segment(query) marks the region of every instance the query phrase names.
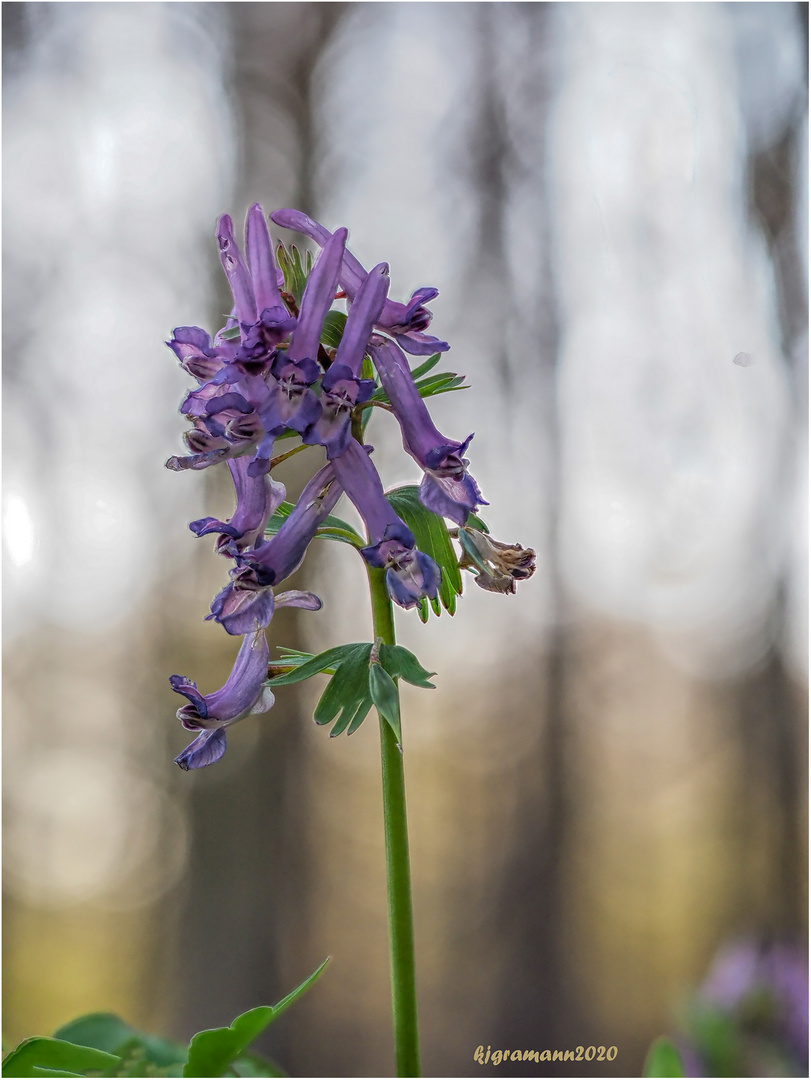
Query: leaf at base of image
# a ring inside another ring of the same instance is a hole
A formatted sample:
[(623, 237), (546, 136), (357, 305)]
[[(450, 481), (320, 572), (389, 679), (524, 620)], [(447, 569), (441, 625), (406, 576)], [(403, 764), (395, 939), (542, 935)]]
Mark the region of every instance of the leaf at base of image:
[(237, 1075), (254, 1076), (284, 1076), (285, 1074), (256, 1055), (245, 1055), (248, 1046), (275, 1020), (313, 985), (330, 961), (328, 957), (316, 970), (293, 991), (273, 1006), (260, 1006), (240, 1015), (227, 1027), (211, 1029), (197, 1033), (192, 1039), (189, 1046), (188, 1061), (183, 1071), (183, 1077), (221, 1077), (226, 1069), (238, 1062), (243, 1070), (259, 1067), (274, 1068), (276, 1071), (260, 1072), (241, 1071)]
[(88, 1071), (99, 1072), (116, 1068), (120, 1062), (120, 1058), (114, 1054), (55, 1038), (34, 1037), (23, 1041), (7, 1055), (3, 1062), (2, 1075), (10, 1077), (54, 1076), (84, 1076)]
[(146, 1061), (159, 1069), (186, 1062), (186, 1047), (166, 1039), (140, 1032), (117, 1016), (109, 1013), (93, 1013), (76, 1019), (61, 1027), (54, 1033), (54, 1037), (87, 1047), (91, 1047), (124, 1057), (127, 1049), (141, 1048)]
[(680, 1054), (674, 1044), (668, 1038), (660, 1037), (652, 1043), (647, 1055), (643, 1071), (643, 1077), (684, 1077), (685, 1073)]

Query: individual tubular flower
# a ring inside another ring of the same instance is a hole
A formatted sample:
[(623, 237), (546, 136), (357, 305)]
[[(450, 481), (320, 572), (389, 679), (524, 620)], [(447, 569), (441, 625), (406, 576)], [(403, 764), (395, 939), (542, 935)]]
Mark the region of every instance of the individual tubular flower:
[(275, 382), (271, 388), (265, 406), (258, 411), (268, 436), (281, 434), (287, 427), (302, 433), (319, 419), (321, 411), (319, 399), (311, 388), (321, 375), (321, 370), (316, 360), (324, 319), (333, 301), (347, 232), (343, 229), (336, 232), (322, 250), (308, 278), (303, 296), (298, 320), (286, 351), (277, 351), (271, 367)]
[(220, 759), (226, 750), (226, 728), (249, 715), (268, 711), (274, 703), (274, 696), (265, 684), (268, 671), (269, 651), (264, 632), (259, 628), (244, 637), (231, 673), (222, 688), (208, 695), (201, 695), (195, 683), (179, 675), (170, 676), (170, 683), (174, 691), (187, 697), (189, 702), (178, 709), (177, 714), (184, 727), (199, 734), (174, 761), (185, 770), (204, 767)]
[(312, 610), (320, 610), (321, 600), (310, 592), (291, 591), (274, 596), (273, 586), (279, 584), (294, 572), (302, 562), (308, 546), (319, 526), (335, 506), (342, 493), (330, 464), (318, 471), (305, 487), (298, 501), (276, 535), (264, 542), (257, 543), (253, 550), (240, 553), (229, 545), (223, 550), (235, 556), (237, 565), (231, 572), (231, 581), (214, 599), (208, 619), (214, 619), (233, 635), (244, 634), (255, 625), (267, 626), (277, 606), (294, 606)]
[(304, 442), (325, 446), (328, 458), (332, 459), (344, 452), (350, 439), (351, 413), (355, 406), (368, 401), (374, 391), (374, 380), (360, 378), (362, 363), (374, 325), (384, 303), (389, 282), (387, 264), (381, 263), (368, 274), (349, 311), (341, 340), (334, 359), (321, 384), (321, 416), (305, 431)]
[(164, 465), (172, 471), (199, 470), (222, 461), (232, 459), (247, 453), (254, 448), (262, 433), (261, 423), (257, 414), (251, 411), (247, 415), (239, 408), (224, 409), (220, 414), (202, 417), (193, 417), (193, 428), (184, 434), (184, 440), (191, 451), (191, 455), (170, 457)]
[[(254, 204), (248, 212), (245, 230), (245, 245), (257, 321), (250, 324), (246, 321), (241, 322), (241, 342), (234, 359), (235, 365), (246, 373), (260, 374), (266, 371), (276, 348), (294, 329), (297, 322), (284, 305), (278, 286), (278, 270), (275, 264), (270, 238), (263, 210), (259, 204)], [(236, 282), (241, 289), (242, 281), (241, 274)]]
[(219, 340), (213, 345), (205, 332), (195, 327), (178, 328), (169, 344), (186, 370), (202, 384), (188, 395), (180, 410), (195, 422), (194, 442), (207, 444), (188, 457), (171, 457), (166, 466), (174, 470), (197, 469), (246, 453), (265, 435), (261, 450), (255, 454), (250, 476), (257, 476), (267, 472), (274, 438), (267, 438), (257, 410), (267, 406), (270, 391), (266, 380), (278, 345), (297, 324), (282, 303), (268, 230), (261, 207), (255, 203), (247, 214), (245, 234), (249, 267), (243, 258), (233, 234), (233, 221), (225, 214), (218, 221), (217, 236), (222, 264), (234, 296), (234, 316), (228, 320), (229, 327), (239, 326), (241, 342)]
[[(415, 291), (406, 305), (387, 299), (376, 324), (378, 328), (395, 337), (405, 351), (413, 355), (430, 355), (435, 352), (447, 351), (450, 347), (447, 343), (424, 333), (431, 321), (433, 315), (424, 305), (438, 295), (438, 289), (425, 287)], [(293, 209), (280, 209), (271, 214), (271, 220), (280, 226), (297, 231), (309, 237), (323, 247), (328, 241), (331, 235), (328, 230), (301, 212)], [(354, 300), (366, 276), (366, 272), (362, 265), (351, 252), (345, 251), (341, 270), (340, 283), (350, 299)]]
[(338, 481), (363, 518), (371, 543), (360, 551), (369, 565), (386, 570), (386, 585), (391, 598), (400, 606), (406, 609), (412, 608), (424, 597), (435, 598), (440, 581), (440, 571), (433, 559), (417, 549), (413, 534), (395, 512), (385, 496), (380, 479), (366, 449), (351, 439), (345, 453), (332, 461)]
[(263, 535), (268, 521), (284, 499), (286, 494), (284, 485), (271, 479), (267, 474), (249, 476), (249, 463), (246, 456), (226, 461), (234, 482), (236, 501), (236, 508), (232, 517), (224, 522), (209, 516), (192, 522), (189, 527), (198, 537), (218, 532), (216, 550), (222, 554), (231, 554), (233, 550), (242, 552), (253, 547)]
[(459, 528), (458, 537), (464, 552), (458, 566), (462, 569), (469, 569), (476, 577), (476, 584), (485, 590), (501, 593), (515, 593), (516, 582), (530, 578), (535, 573), (535, 550), (516, 544), (510, 545), (499, 542), (483, 532), (469, 528)]
[(468, 514), (480, 505), (487, 505), (473, 479), (466, 471), (468, 462), (463, 456), (473, 436), (460, 443), (447, 439), (434, 425), (424, 401), (420, 396), (403, 353), (394, 342), (379, 339), (380, 343), (371, 345), (370, 351), (379, 375), (401, 429), (404, 447), (424, 471), (419, 493), (422, 504), (434, 513), (450, 519), (460, 526), (465, 524)]
[(172, 333), (172, 340), (165, 342), (175, 354), (184, 370), (198, 380), (201, 385), (216, 376), (224, 366), (232, 360), (235, 350), (233, 344), (225, 343), (214, 345), (208, 333), (198, 327), (176, 327)]

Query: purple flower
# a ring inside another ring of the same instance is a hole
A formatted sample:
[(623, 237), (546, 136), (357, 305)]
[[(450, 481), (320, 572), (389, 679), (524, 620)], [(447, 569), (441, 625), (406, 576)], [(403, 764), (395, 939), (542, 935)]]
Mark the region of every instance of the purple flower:
[(322, 250), (308, 278), (302, 300), (299, 317), (286, 352), (277, 352), (271, 368), (275, 381), (271, 388), (265, 406), (258, 411), (268, 435), (279, 435), (288, 427), (301, 433), (320, 419), (321, 403), (311, 387), (320, 378), (321, 370), (316, 360), (324, 319), (333, 301), (346, 237), (346, 230), (337, 230)]
[(199, 470), (222, 461), (237, 457), (251, 450), (261, 434), (261, 426), (258, 416), (251, 414), (246, 417), (235, 411), (223, 415), (218, 420), (195, 418), (193, 428), (184, 434), (184, 440), (191, 451), (190, 455), (169, 457), (164, 466), (172, 471)]
[(274, 696), (265, 684), (268, 672), (269, 652), (264, 632), (258, 629), (244, 638), (231, 673), (222, 688), (208, 695), (201, 695), (195, 683), (182, 676), (174, 675), (169, 678), (172, 689), (189, 699), (176, 713), (186, 729), (201, 732), (194, 740), (174, 761), (184, 770), (203, 767), (220, 759), (226, 750), (226, 728), (249, 715), (268, 711), (274, 703)]
[(206, 332), (200, 328), (184, 326), (175, 328), (172, 333), (172, 340), (165, 342), (175, 353), (182, 367), (202, 384), (215, 376), (233, 358), (234, 346), (226, 343), (215, 346)]
[(413, 534), (394, 511), (385, 496), (380, 479), (367, 451), (354, 440), (350, 440), (344, 454), (334, 459), (332, 465), (341, 486), (363, 517), (371, 543), (360, 551), (369, 564), (386, 571), (386, 583), (391, 598), (400, 606), (406, 609), (413, 607), (425, 596), (432, 598), (436, 595), (440, 580), (440, 571), (433, 559), (417, 549)]
[(448, 439), (437, 430), (417, 389), (407, 362), (398, 346), (390, 341), (382, 341), (370, 350), (381, 381), (401, 428), (404, 447), (425, 472), (420, 488), (420, 500), (428, 509), (441, 516), (449, 518), (461, 526), (465, 524), (469, 511), (475, 511), (478, 505), (486, 505), (474, 480), (466, 471), (468, 462), (463, 455), (473, 436), (460, 443)]
[(225, 550), (235, 556), (237, 565), (231, 572), (231, 581), (214, 599), (208, 619), (214, 619), (233, 635), (245, 634), (256, 625), (267, 626), (277, 606), (295, 606), (315, 611), (321, 607), (321, 600), (312, 593), (293, 591), (274, 596), (273, 586), (279, 584), (298, 568), (317, 529), (334, 507), (342, 493), (330, 464), (318, 471), (305, 487), (297, 503), (276, 535), (266, 541), (257, 543), (253, 550), (240, 553), (229, 545)]
[[(449, 350), (449, 344), (424, 333), (431, 321), (433, 315), (424, 305), (438, 294), (438, 290), (429, 287), (416, 290), (407, 304), (386, 300), (377, 323), (378, 328), (395, 337), (405, 351), (413, 355), (426, 355)], [(323, 247), (328, 241), (331, 235), (328, 230), (301, 212), (293, 209), (280, 209), (271, 214), (271, 220), (283, 227), (297, 231), (309, 237)], [(354, 300), (366, 277), (366, 272), (360, 262), (347, 250), (344, 255), (340, 278), (340, 282), (350, 299)]]
[(263, 535), (269, 519), (285, 498), (285, 487), (265, 474), (254, 476), (249, 475), (249, 463), (245, 456), (227, 461), (235, 486), (236, 506), (234, 514), (226, 523), (209, 516), (192, 522), (189, 527), (198, 537), (218, 532), (217, 549), (221, 554), (231, 554), (230, 547), (239, 552), (252, 548)]
[(775, 1025), (777, 1032), (806, 1065), (807, 1061), (809, 1029), (809, 986), (807, 953), (785, 943), (763, 945), (751, 940), (741, 940), (726, 947), (717, 957), (699, 993), (700, 998), (731, 1014), (739, 1013), (752, 996), (766, 993), (776, 1005)]
[(321, 382), (321, 414), (317, 421), (308, 428), (304, 435), (305, 443), (324, 445), (327, 451), (328, 458), (332, 459), (345, 451), (350, 437), (351, 413), (355, 406), (368, 401), (374, 391), (374, 381), (360, 378), (362, 363), (374, 324), (382, 308), (388, 287), (388, 266), (383, 263), (375, 267), (366, 278), (350, 308), (341, 340), (332, 364)]
[(222, 265), (231, 288), (234, 300), (234, 316), (240, 328), (241, 343), (237, 359), (254, 367), (272, 353), (278, 343), (286, 338), (295, 325), (295, 320), (284, 305), (278, 286), (278, 269), (275, 264), (267, 225), (261, 205), (255, 203), (248, 211), (245, 228), (245, 244), (248, 262), (244, 260), (234, 237), (233, 222), (229, 215), (222, 215), (218, 222), (217, 237)]

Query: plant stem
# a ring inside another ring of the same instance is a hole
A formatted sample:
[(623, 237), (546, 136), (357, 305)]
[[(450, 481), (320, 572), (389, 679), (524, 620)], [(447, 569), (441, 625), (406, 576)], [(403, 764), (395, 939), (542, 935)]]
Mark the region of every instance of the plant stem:
[[(397, 1077), (420, 1077), (414, 938), (403, 756), (391, 726), (379, 716), (381, 744), (382, 776), (389, 926), (392, 1000)], [(395, 645), (393, 610), (386, 586), (384, 570), (367, 566), (375, 637), (390, 645)]]

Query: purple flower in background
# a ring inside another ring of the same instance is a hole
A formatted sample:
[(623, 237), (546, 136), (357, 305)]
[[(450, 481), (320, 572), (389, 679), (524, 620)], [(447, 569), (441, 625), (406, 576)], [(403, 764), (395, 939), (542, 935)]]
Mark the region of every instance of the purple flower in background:
[(435, 561), (416, 548), (414, 536), (386, 499), (380, 479), (366, 449), (351, 439), (344, 454), (334, 459), (332, 464), (341, 486), (363, 517), (371, 543), (360, 551), (369, 564), (385, 570), (387, 587), (392, 600), (405, 609), (413, 608), (423, 597), (433, 598), (436, 594), (440, 581), (440, 573)]
[[(415, 290), (407, 305), (387, 299), (376, 324), (380, 329), (396, 338), (404, 350), (413, 355), (428, 355), (449, 350), (449, 344), (424, 333), (431, 321), (433, 315), (424, 305), (438, 295), (438, 289), (427, 287)], [(271, 214), (271, 220), (283, 227), (297, 231), (309, 237), (323, 247), (328, 242), (331, 235), (328, 230), (301, 212), (293, 209), (280, 209)], [(345, 251), (340, 276), (340, 283), (350, 299), (354, 300), (366, 277), (366, 270), (350, 251)]]
[(214, 619), (233, 635), (245, 634), (255, 625), (267, 626), (277, 606), (293, 606), (314, 610), (321, 608), (321, 601), (312, 593), (293, 591), (275, 596), (272, 586), (279, 584), (298, 568), (317, 529), (334, 507), (342, 493), (331, 465), (326, 465), (309, 481), (293, 509), (275, 536), (240, 554), (235, 547), (225, 547), (227, 553), (235, 555), (237, 565), (231, 573), (231, 581), (214, 599), (208, 619)]
[(773, 1019), (775, 1029), (803, 1064), (807, 1064), (809, 1029), (809, 978), (807, 954), (785, 943), (759, 944), (750, 940), (741, 940), (727, 947), (719, 954), (699, 992), (699, 998), (729, 1013), (741, 1013), (757, 995), (765, 995), (772, 1000), (776, 1009)]
[(321, 416), (305, 432), (304, 441), (310, 444), (324, 445), (331, 460), (345, 451), (350, 437), (351, 412), (354, 407), (369, 400), (375, 388), (374, 380), (360, 378), (362, 363), (374, 325), (384, 303), (389, 281), (387, 264), (379, 264), (367, 276), (350, 308), (341, 340), (332, 364), (322, 380), (321, 391)]
[(203, 767), (220, 759), (226, 750), (226, 728), (251, 714), (268, 711), (274, 703), (274, 696), (265, 683), (268, 673), (269, 651), (263, 630), (256, 629), (244, 638), (231, 673), (222, 688), (208, 695), (201, 695), (195, 683), (182, 676), (174, 675), (169, 678), (172, 689), (189, 699), (177, 712), (177, 716), (188, 730), (201, 732), (194, 740), (174, 761), (184, 770)]
[(219, 533), (216, 548), (222, 554), (232, 554), (229, 548), (241, 552), (253, 547), (262, 536), (269, 519), (285, 498), (285, 487), (265, 474), (254, 476), (249, 475), (249, 462), (245, 456), (227, 461), (235, 486), (236, 506), (234, 514), (226, 523), (209, 516), (192, 522), (189, 527), (198, 537), (214, 533)]
[(267, 435), (278, 435), (288, 427), (302, 433), (317, 421), (321, 413), (321, 403), (311, 387), (320, 378), (321, 370), (316, 360), (324, 319), (333, 301), (346, 237), (346, 230), (338, 230), (323, 248), (308, 278), (302, 299), (299, 317), (286, 352), (277, 352), (271, 368), (275, 381), (271, 388), (265, 405), (258, 410)]
[(389, 340), (371, 346), (371, 353), (383, 387), (386, 391), (401, 429), (404, 447), (425, 472), (420, 488), (420, 501), (429, 509), (461, 526), (465, 524), (469, 512), (475, 511), (478, 505), (486, 505), (474, 480), (466, 471), (468, 462), (463, 456), (473, 436), (460, 443), (448, 439), (437, 430), (417, 389), (407, 362), (398, 346)]

